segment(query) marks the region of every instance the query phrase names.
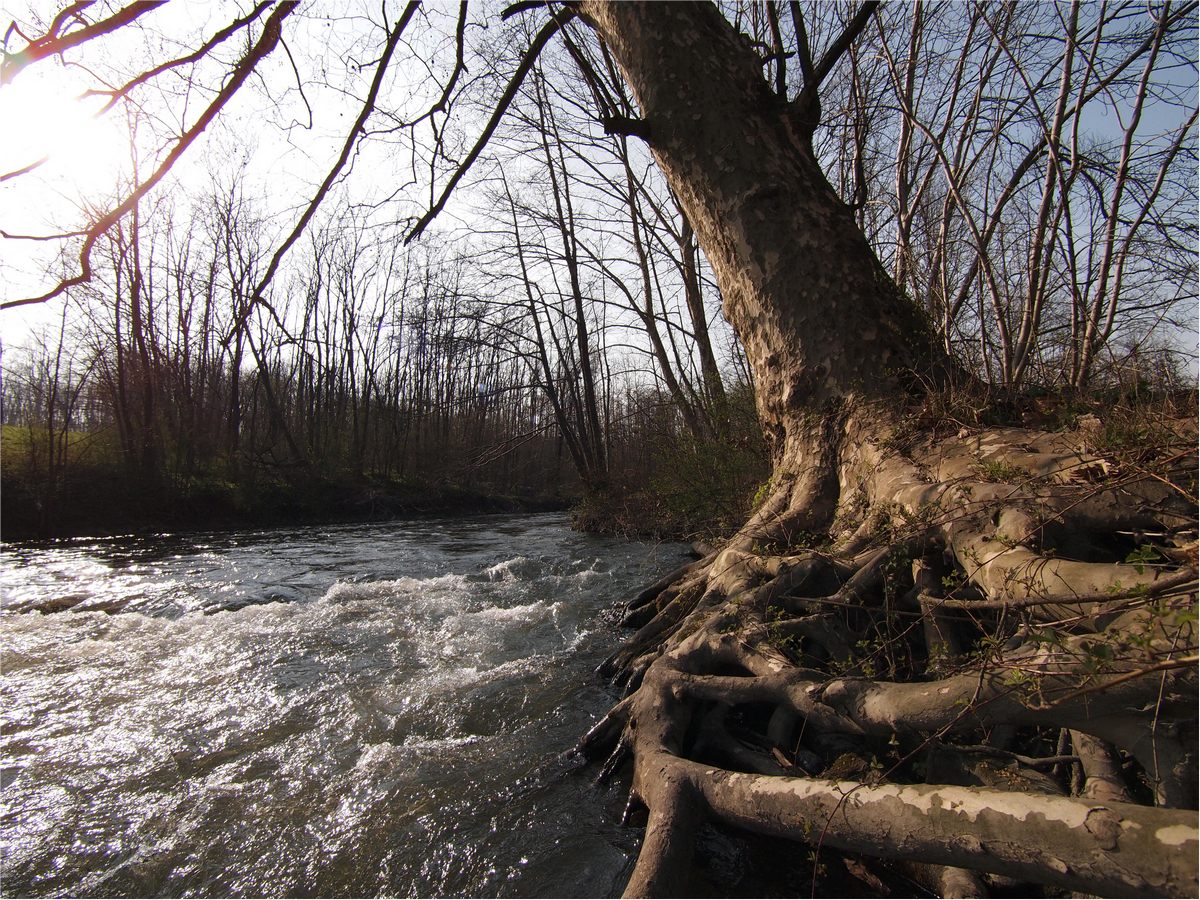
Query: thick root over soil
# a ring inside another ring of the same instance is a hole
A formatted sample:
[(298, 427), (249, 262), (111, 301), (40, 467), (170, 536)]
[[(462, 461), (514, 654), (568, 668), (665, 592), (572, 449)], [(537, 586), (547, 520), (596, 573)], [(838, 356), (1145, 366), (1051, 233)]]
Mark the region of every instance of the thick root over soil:
[(904, 859), (936, 894), (980, 897), (989, 878), (1105, 895), (1195, 897), (1198, 888), (1195, 443), (1156, 472), (1126, 471), (1066, 436), (993, 428), (904, 448), (897, 439), (873, 441), (851, 416), (831, 416), (811, 430), (815, 445), (784, 452), (771, 495), (743, 530), (724, 547), (658, 583), (628, 604), (624, 621), (638, 631), (602, 668), (627, 694), (581, 742), (580, 752), (599, 762), (602, 782), (632, 768), (629, 810), (647, 813), (645, 840), (626, 895), (657, 896), (686, 892), (696, 830), (709, 821), (860, 857)]

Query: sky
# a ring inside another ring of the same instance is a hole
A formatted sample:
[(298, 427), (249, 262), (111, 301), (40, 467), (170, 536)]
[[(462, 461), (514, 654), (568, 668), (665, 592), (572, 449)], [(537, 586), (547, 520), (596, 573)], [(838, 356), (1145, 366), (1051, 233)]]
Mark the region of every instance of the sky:
[[(261, 199), (277, 233), (286, 233), (334, 158), (369, 81), (373, 51), (383, 41), (378, 4), (371, 2), (357, 8), (345, 3), (305, 6), (288, 21), (286, 53), (278, 49), (168, 177), (184, 192), (201, 189), (246, 162), (248, 189)], [(120, 108), (96, 119), (93, 115), (102, 101), (77, 99), (94, 80), (83, 70), (49, 59), (20, 73), (12, 84), (0, 87), (0, 175), (49, 155), (49, 160), (32, 174), (0, 183), (0, 231), (38, 235), (79, 228), (87, 206), (103, 205), (130, 164), (129, 122)], [(150, 59), (157, 61), (185, 53), (238, 14), (237, 3), (175, 0), (127, 29), (68, 56), (115, 74), (140, 72)], [(140, 95), (146, 120), (136, 128), (142, 170), (184, 124), (193, 121), (244, 44), (235, 41), (220, 50), (214, 63), (198, 67), (190, 84), (175, 73), (164, 75)], [(424, 59), (445, 70), (449, 58), (445, 41), (434, 47), (424, 35), (449, 34), (454, 6), (436, 2), (423, 7), (431, 22), (415, 22), (406, 37), (418, 42), (397, 52), (387, 95), (389, 107), (414, 110), (429, 102), (432, 80)], [(413, 178), (405, 154), (385, 138), (375, 138), (362, 149), (348, 186), (362, 202), (373, 202), (401, 188), (409, 210), (419, 210), (429, 197), (403, 186)], [(0, 238), (0, 302), (20, 299), (54, 283), (45, 273), (54, 270), (54, 243)], [(62, 301), (0, 311), (0, 338), (8, 346), (21, 342), (37, 325), (58, 320)], [(458, 139), (472, 135), (479, 117), (460, 111), (452, 125)], [(1100, 131), (1116, 125), (1117, 117), (1098, 109), (1089, 113), (1085, 125)], [(470, 226), (469, 215), (461, 205), (441, 218), (448, 227), (455, 213)], [(1177, 75), (1187, 80), (1195, 97), (1194, 70)], [(390, 15), (398, 15), (401, 4), (391, 3)], [(1146, 120), (1154, 128), (1154, 110)]]
[[(245, 163), (250, 186), (284, 227), (327, 172), (359, 107), (355, 95), (364, 95), (369, 76), (370, 51), (381, 42), (382, 32), (366, 15), (352, 15), (340, 4), (336, 18), (296, 13), (289, 22), (286, 41), (291, 55), (278, 48), (174, 167), (167, 179), (184, 190), (202, 190), (231, 168)], [(0, 86), (0, 176), (46, 158), (34, 172), (0, 183), (0, 230), (11, 235), (51, 235), (79, 229), (92, 209), (109, 209), (133, 169), (129, 112), (120, 106), (101, 114), (106, 98), (81, 96), (98, 82), (81, 68), (49, 58), (20, 72), (11, 84)], [(148, 59), (158, 61), (181, 56), (238, 15), (235, 3), (177, 0), (139, 19), (139, 27), (107, 36), (68, 55), (113, 72), (112, 83), (141, 70)], [(185, 124), (190, 125), (212, 96), (227, 65), (198, 66), (194, 86), (175, 73), (166, 73), (138, 95), (145, 121), (134, 124), (142, 177)], [(22, 299), (50, 288), (61, 243), (0, 237), (0, 302)], [(42, 323), (58, 321), (62, 300), (0, 311), (0, 336), (10, 347)], [(234, 39), (220, 56), (227, 61), (245, 47)], [(378, 6), (369, 15), (378, 21)]]

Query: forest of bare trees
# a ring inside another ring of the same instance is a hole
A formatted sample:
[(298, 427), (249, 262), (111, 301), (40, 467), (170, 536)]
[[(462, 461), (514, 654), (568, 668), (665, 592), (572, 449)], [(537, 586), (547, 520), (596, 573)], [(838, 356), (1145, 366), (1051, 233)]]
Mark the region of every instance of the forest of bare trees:
[[(5, 475), (23, 479), (50, 529), (73, 467), (96, 464), (173, 490), (246, 480), (285, 482), (326, 475), (449, 482), (500, 493), (598, 497), (680, 480), (656, 474), (651, 446), (678, 468), (737, 433), (722, 497), (719, 519), (743, 512), (763, 474), (762, 451), (745, 403), (752, 380), (740, 347), (718, 313), (721, 297), (686, 216), (640, 141), (612, 124), (631, 119), (633, 104), (609, 53), (568, 30), (533, 61), (459, 203), (468, 230), (451, 226), (405, 246), (406, 225), (336, 188), (280, 263), (278, 245), (288, 219), (248, 189), (249, 154), (202, 186), (178, 180), (131, 203), (125, 216), (94, 233), (87, 280), (62, 289), (58, 324), (5, 347), (4, 414), (12, 450)], [(945, 348), (998, 390), (1106, 387), (1177, 389), (1190, 382), (1195, 259), (1192, 244), (1196, 159), (1191, 4), (1166, 8), (1157, 21), (1125, 3), (1096, 8), (924, 4), (883, 9), (864, 26), (822, 91), (814, 149), (897, 284), (925, 306)], [(848, 12), (833, 4), (808, 11), (810, 35), (791, 27), (796, 9), (769, 3), (728, 7), (780, 97), (807, 83), (798, 41), (819, 42)], [(460, 51), (475, 66), (513, 67), (502, 42), (469, 44)], [(469, 86), (456, 96), (452, 78), (442, 105), (478, 103)], [(4, 233), (14, 252), (27, 243), (13, 230)], [(67, 266), (79, 238), (61, 240)], [(137, 159), (129, 177), (154, 165)], [(5, 79), (20, 78), (12, 55)]]
[[(13, 452), (5, 475), (33, 489), (46, 529), (55, 527), (60, 493), (73, 479), (97, 477), (156, 484), (173, 498), (240, 483), (304, 481), (316, 476), (389, 484), (452, 485), (469, 490), (561, 502), (579, 497), (582, 490), (603, 491), (612, 467), (621, 478), (646, 480), (653, 443), (714, 439), (715, 397), (726, 400), (703, 318), (699, 329), (666, 319), (648, 279), (635, 296), (618, 275), (609, 279), (614, 313), (592, 308), (596, 274), (611, 265), (567, 228), (571, 186), (558, 177), (559, 161), (548, 157), (551, 190), (561, 190), (562, 212), (547, 216), (538, 198), (499, 194), (496, 233), (469, 254), (426, 245), (405, 251), (401, 234), (378, 231), (351, 208), (310, 231), (293, 250), (284, 281), (286, 301), (253, 302), (253, 290), (270, 258), (263, 217), (237, 181), (180, 206), (168, 199), (142, 205), (97, 244), (91, 282), (73, 289), (56, 327), (7, 352), (3, 418)], [(639, 358), (638, 332), (651, 335), (668, 393), (659, 391)], [(676, 251), (678, 272), (653, 275), (702, 283), (694, 246)], [(706, 361), (708, 380), (691, 370), (693, 358)], [(515, 258), (501, 259), (507, 241), (516, 247)], [(562, 285), (555, 264), (565, 259)], [(699, 354), (694, 330), (705, 337)]]

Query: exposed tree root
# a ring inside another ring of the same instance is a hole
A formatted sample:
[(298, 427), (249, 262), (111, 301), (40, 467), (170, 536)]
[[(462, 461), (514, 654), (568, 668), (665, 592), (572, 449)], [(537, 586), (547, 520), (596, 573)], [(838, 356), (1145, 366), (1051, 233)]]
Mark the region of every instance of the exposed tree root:
[(868, 857), (908, 859), (933, 889), (948, 896), (981, 896), (986, 872), (1020, 882), (1109, 895), (1191, 896), (1197, 893), (1196, 583), (1194, 486), (1177, 480), (1195, 469), (1132, 474), (1058, 436), (998, 428), (907, 448), (872, 437), (855, 417), (830, 413), (783, 453), (769, 498), (729, 544), (635, 597), (624, 617), (638, 631), (601, 669), (628, 694), (580, 743), (584, 755), (604, 762), (599, 779), (607, 781), (632, 764), (629, 807), (647, 810), (646, 837), (627, 895), (667, 895), (685, 890), (695, 831), (705, 820)]

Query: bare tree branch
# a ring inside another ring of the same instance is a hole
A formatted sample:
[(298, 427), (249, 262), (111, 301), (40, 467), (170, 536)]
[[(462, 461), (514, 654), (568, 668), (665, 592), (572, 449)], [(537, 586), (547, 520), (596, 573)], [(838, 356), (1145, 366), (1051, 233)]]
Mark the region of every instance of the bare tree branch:
[(399, 20), (390, 32), (371, 85), (361, 110), (345, 140), (340, 154), (289, 235), (273, 254), (265, 272), (252, 292), (250, 300), (239, 318), (243, 322), (255, 305), (263, 302), (263, 295), (276, 273), (283, 258), (294, 243), (302, 234), (343, 168), (365, 127), (367, 121), (374, 110), (378, 95), (391, 58), (402, 34), (420, 5), (418, 0), (410, 0)]
[(234, 21), (218, 31), (198, 49), (190, 54), (161, 64), (139, 75), (119, 88), (108, 90), (87, 90), (82, 97), (101, 96), (108, 96), (109, 100), (96, 115), (101, 115), (109, 110), (123, 97), (127, 96), (132, 89), (151, 80), (161, 74), (179, 66), (196, 62), (235, 33), (259, 18), (263, 12), (272, 5), (271, 0), (262, 0), (249, 14)]
[(15, 170), (11, 171), (0, 176), (0, 183), (22, 176), (30, 172), (35, 170), (49, 161), (49, 155), (44, 155), (39, 159), (27, 165)]
[(5, 52), (0, 64), (0, 85), (8, 84), (25, 67), (44, 58), (58, 54), (98, 37), (109, 34), (134, 21), (143, 15), (165, 5), (166, 0), (145, 1), (132, 3), (106, 19), (96, 22), (64, 36), (57, 34), (67, 14), (76, 14), (89, 4), (76, 3), (58, 16), (46, 34), (29, 42), (25, 48), (14, 53)]
[(259, 39), (236, 66), (229, 80), (191, 128), (186, 131), (148, 179), (142, 183), (119, 205), (90, 226), (78, 257), (80, 269), (78, 274), (62, 280), (51, 290), (41, 295), (0, 304), (0, 310), (42, 302), (58, 296), (70, 288), (88, 282), (92, 276), (91, 253), (97, 241), (137, 205), (144, 196), (161, 180), (240, 88), (259, 62), (270, 54), (280, 41), (283, 20), (296, 9), (298, 0), (278, 4), (266, 23)]
[(541, 51), (553, 36), (576, 14), (572, 11), (564, 11), (556, 14), (536, 35), (496, 106), (485, 128), (467, 156), (454, 172), (439, 198), (417, 223), (405, 240), (406, 245), (418, 238), (444, 207), (454, 189), (480, 155), (496, 129)]
[(864, 0), (842, 32), (828, 48), (818, 64), (813, 68), (811, 78), (806, 77), (804, 87), (793, 103), (796, 109), (802, 113), (807, 112), (811, 107), (821, 84), (853, 42), (864, 30), (880, 4), (879, 0)]

